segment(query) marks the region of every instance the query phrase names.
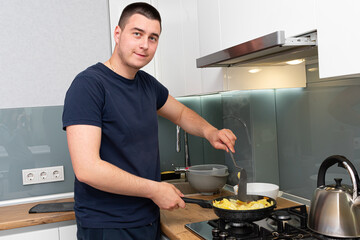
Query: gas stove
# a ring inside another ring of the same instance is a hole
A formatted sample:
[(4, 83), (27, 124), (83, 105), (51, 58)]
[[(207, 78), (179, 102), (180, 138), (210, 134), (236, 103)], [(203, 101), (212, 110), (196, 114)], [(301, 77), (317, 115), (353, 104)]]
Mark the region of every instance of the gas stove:
[(292, 207), (283, 209), (275, 210), (269, 218), (250, 223), (246, 222), (233, 223), (235, 222), (227, 222), (221, 219), (212, 219), (214, 220), (186, 224), (185, 227), (202, 239), (209, 240), (240, 240), (244, 239), (251, 240), (256, 239), (260, 240), (271, 239), (312, 239), (333, 240), (336, 238), (330, 238), (313, 232), (307, 228), (307, 216), (308, 218), (307, 210), (305, 205)]

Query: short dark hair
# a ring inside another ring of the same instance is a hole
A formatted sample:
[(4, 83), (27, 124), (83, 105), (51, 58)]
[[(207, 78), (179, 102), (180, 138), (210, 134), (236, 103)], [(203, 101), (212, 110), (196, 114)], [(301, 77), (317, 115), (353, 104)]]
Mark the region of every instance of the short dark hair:
[(161, 19), (160, 14), (157, 10), (156, 8), (149, 4), (144, 2), (139, 2), (135, 3), (132, 3), (125, 7), (120, 17), (118, 24), (122, 30), (125, 26), (126, 25), (128, 20), (132, 15), (136, 14), (140, 14), (151, 20), (158, 20), (160, 24), (160, 31), (161, 29)]

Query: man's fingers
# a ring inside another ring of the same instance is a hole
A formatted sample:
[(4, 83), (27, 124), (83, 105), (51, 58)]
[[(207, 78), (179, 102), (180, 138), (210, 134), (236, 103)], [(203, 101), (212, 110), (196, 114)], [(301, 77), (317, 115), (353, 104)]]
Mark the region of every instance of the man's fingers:
[(228, 151), (227, 147), (228, 148), (233, 152), (235, 152), (234, 146), (235, 144), (236, 137), (231, 130), (227, 129), (221, 129), (219, 133), (219, 138), (221, 141), (225, 146), (221, 148), (223, 149), (227, 151)]

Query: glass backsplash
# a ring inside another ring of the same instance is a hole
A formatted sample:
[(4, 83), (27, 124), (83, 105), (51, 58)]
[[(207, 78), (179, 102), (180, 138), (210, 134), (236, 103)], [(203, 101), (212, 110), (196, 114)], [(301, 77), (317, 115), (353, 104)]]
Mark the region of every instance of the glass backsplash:
[[(225, 92), (211, 95), (212, 99), (220, 96), (222, 110), (216, 109), (216, 115), (221, 113), (221, 117), (217, 117), (216, 126), (231, 129), (238, 137), (235, 148), (236, 152), (234, 156), (239, 166), (246, 169), (249, 182), (267, 182), (279, 184), (282, 191), (310, 200), (317, 185), (317, 176), (321, 163), (328, 157), (332, 155), (342, 155), (348, 158), (358, 170), (360, 166), (360, 78), (323, 80), (318, 78), (318, 64), (307, 65), (307, 87), (270, 90), (254, 90)], [(346, 170), (333, 165), (326, 173), (326, 185), (335, 183), (334, 178), (342, 178), (344, 184), (352, 185), (350, 177)], [(182, 101), (202, 115), (207, 120), (207, 116), (202, 114), (201, 110), (207, 96), (193, 96), (188, 98), (181, 98)], [(231, 172), (228, 183), (232, 185), (237, 183), (234, 177), (236, 170), (229, 155), (221, 150), (225, 163)], [(166, 143), (167, 151), (175, 152), (175, 126), (171, 126), (171, 141), (161, 140), (164, 136), (160, 133), (160, 140)], [(167, 158), (178, 162), (174, 165), (181, 165), (185, 161), (183, 155), (177, 155), (177, 160), (173, 157), (163, 157), (162, 161)], [(199, 164), (213, 162), (221, 158), (213, 159), (209, 157), (193, 163)], [(195, 151), (200, 149), (200, 139), (196, 147), (191, 142), (189, 147)], [(199, 159), (203, 156), (199, 153)], [(173, 166), (167, 163), (167, 167)], [(165, 148), (161, 148), (162, 153)]]
[[(317, 65), (309, 65), (307, 69), (308, 71), (308, 84), (307, 88), (301, 89), (288, 89), (276, 90), (276, 102), (277, 124), (280, 183), (280, 187), (284, 191), (310, 200), (317, 185), (317, 176), (321, 163), (328, 157), (332, 155), (342, 155), (348, 158), (354, 165), (358, 171), (360, 167), (360, 78), (354, 79), (346, 79), (325, 81), (318, 79)], [(346, 170), (335, 165), (326, 171), (326, 184), (335, 184), (334, 178), (343, 178), (343, 183), (352, 185), (349, 174)]]
[[(51, 194), (64, 193), (73, 191), (73, 186), (74, 176), (68, 151), (65, 132), (62, 129), (61, 119), (63, 106), (52, 106), (50, 107), (20, 108), (14, 109), (0, 109), (0, 201), (21, 198), (32, 197)], [(22, 169), (26, 169), (57, 166), (64, 166), (64, 175), (65, 181), (30, 185), (22, 185)]]
[[(359, 170), (360, 164), (360, 78), (323, 81), (318, 79), (317, 64), (307, 66), (307, 87), (299, 89), (255, 90), (225, 92), (201, 96), (182, 97), (177, 99), (198, 113), (217, 128), (229, 128), (238, 136), (235, 148), (235, 157), (237, 164), (247, 170), (249, 182), (268, 182), (279, 184), (282, 191), (310, 200), (316, 186), (317, 174), (321, 163), (326, 157), (336, 154), (346, 156)], [(63, 106), (28, 108), (0, 109), (0, 201), (61, 193), (72, 192), (74, 177), (66, 141), (66, 133), (62, 129), (61, 117)], [(159, 117), (159, 132), (161, 171), (166, 171), (185, 166), (184, 141), (184, 133), (181, 129), (181, 151), (176, 153), (176, 126), (167, 120)], [(228, 183), (232, 185), (236, 184), (236, 169), (229, 155), (222, 150), (216, 150), (204, 139), (189, 135), (190, 165), (213, 163), (224, 164), (229, 167), (230, 175)], [(22, 185), (21, 169), (46, 167), (64, 165), (65, 181), (32, 185)], [(326, 179), (327, 184), (334, 182), (333, 178), (342, 178), (344, 183), (351, 185), (350, 177), (344, 169), (334, 166), (327, 170)]]
[[(159, 117), (159, 141), (160, 149), (161, 171), (170, 171), (175, 169), (175, 167), (185, 167), (184, 129), (181, 129), (180, 134), (180, 152), (176, 151), (177, 138), (176, 133), (176, 125), (166, 119)], [(196, 112), (217, 128), (223, 128), (223, 122), (222, 118), (223, 114), (222, 99), (220, 94), (213, 94), (209, 95), (177, 98), (182, 103)], [(214, 149), (208, 142), (202, 138), (191, 135), (188, 135), (188, 140), (190, 165), (206, 164), (213, 163), (224, 164), (224, 155), (223, 151)]]

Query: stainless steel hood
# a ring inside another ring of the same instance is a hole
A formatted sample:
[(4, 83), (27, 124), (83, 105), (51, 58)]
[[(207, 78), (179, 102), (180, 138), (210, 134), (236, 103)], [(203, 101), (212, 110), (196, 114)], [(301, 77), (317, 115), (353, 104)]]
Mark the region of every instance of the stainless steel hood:
[(285, 31), (278, 31), (267, 35), (251, 40), (229, 48), (208, 55), (197, 59), (196, 62), (198, 68), (213, 67), (259, 66), (274, 66), (285, 65), (285, 62), (296, 59), (304, 59), (307, 61), (317, 59), (317, 32), (315, 31), (305, 33), (295, 37), (285, 38)]

